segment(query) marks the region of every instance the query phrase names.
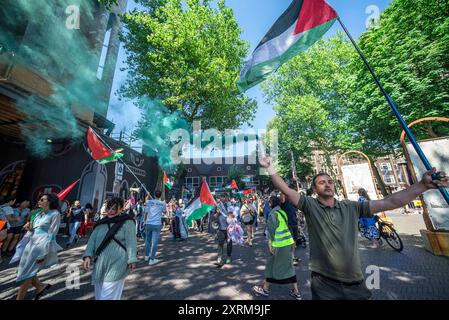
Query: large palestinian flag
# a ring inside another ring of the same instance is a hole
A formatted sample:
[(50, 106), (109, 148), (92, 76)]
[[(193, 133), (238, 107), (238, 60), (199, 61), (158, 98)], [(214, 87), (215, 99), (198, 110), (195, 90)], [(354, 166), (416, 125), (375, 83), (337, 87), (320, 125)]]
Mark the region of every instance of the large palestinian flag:
[(241, 72), (237, 85), (241, 91), (245, 91), (261, 82), (271, 73), (275, 71), (285, 62), (311, 46), (325, 34), (337, 19), (338, 15), (334, 9), (323, 0), (293, 0), (290, 6), (275, 23), (256, 48), (253, 53), (251, 58)]
[(215, 207), (216, 207), (216, 203), (213, 197), (210, 192), (209, 188), (206, 181), (203, 181), (200, 192), (200, 196), (195, 200), (185, 209), (186, 221), (187, 225), (192, 225), (192, 221), (199, 219), (205, 215), (209, 212)]

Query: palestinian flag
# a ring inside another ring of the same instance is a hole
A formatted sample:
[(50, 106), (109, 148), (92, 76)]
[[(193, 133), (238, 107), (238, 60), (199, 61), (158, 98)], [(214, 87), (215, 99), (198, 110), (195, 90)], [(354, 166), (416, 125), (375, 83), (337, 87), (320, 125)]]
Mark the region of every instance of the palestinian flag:
[(216, 207), (216, 203), (210, 191), (206, 181), (203, 181), (200, 192), (200, 196), (191, 203), (185, 210), (186, 218), (186, 222), (188, 225), (192, 225), (192, 221), (199, 219), (205, 215), (209, 212), (215, 207)]
[(87, 135), (88, 151), (92, 158), (101, 164), (105, 164), (109, 162), (115, 161), (125, 155), (121, 153), (113, 151), (105, 146), (100, 140), (96, 133), (89, 127)]
[(163, 181), (164, 185), (169, 189), (173, 188), (172, 187), (172, 186), (171, 182), (166, 174), (165, 170), (164, 173)]
[(251, 188), (249, 189), (247, 189), (243, 191), (243, 194), (246, 196), (250, 195), (249, 194), (253, 193), (253, 189)]
[(235, 180), (232, 180), (231, 184), (225, 187), (225, 189), (238, 189), (238, 187)]
[(263, 81), (270, 74), (275, 71), (284, 63), (295, 56), (302, 51), (306, 50), (322, 37), (331, 27), (338, 17), (338, 15), (334, 9), (323, 0), (293, 0), (290, 6), (275, 23), (256, 48), (253, 53), (251, 58), (241, 72), (240, 77), (237, 83), (238, 88), (243, 92)]

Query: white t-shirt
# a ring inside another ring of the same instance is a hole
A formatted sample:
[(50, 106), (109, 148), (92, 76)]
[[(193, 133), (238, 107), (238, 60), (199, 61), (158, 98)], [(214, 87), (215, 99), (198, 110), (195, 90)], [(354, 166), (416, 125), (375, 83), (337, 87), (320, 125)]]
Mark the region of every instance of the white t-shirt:
[(147, 201), (145, 210), (147, 215), (146, 222), (146, 224), (157, 225), (161, 225), (162, 223), (161, 218), (162, 220), (162, 216), (166, 211), (166, 203), (160, 200), (156, 200), (152, 199), (154, 200), (149, 200)]

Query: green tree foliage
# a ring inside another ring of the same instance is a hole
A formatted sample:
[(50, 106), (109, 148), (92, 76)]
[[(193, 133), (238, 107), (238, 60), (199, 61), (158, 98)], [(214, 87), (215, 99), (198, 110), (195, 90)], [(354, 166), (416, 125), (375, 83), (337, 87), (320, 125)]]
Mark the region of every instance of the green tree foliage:
[(261, 86), (268, 101), (274, 104), (276, 116), (269, 127), (278, 129), (279, 149), (279, 168), (281, 173), (291, 177), (291, 150), (293, 150), (299, 178), (311, 173), (311, 166), (307, 159), (313, 149), (323, 150), (327, 164), (331, 168), (331, 155), (359, 145), (352, 143), (357, 135), (348, 121), (347, 105), (350, 94), (347, 83), (348, 74), (346, 74), (347, 68), (354, 54), (353, 49), (340, 33), (326, 41), (321, 40), (306, 52), (300, 54), (285, 64)]
[(235, 83), (249, 48), (248, 44), (241, 40), (241, 33), (232, 11), (223, 0), (218, 1), (216, 8), (211, 8), (210, 1), (190, 0), (160, 0), (155, 2), (139, 1), (149, 10), (143, 11), (135, 10), (124, 15), (123, 19), (127, 32), (120, 37), (127, 52), (127, 61), (129, 76), (120, 93), (127, 98), (145, 97), (161, 100), (171, 112), (177, 112), (190, 123), (196, 120), (202, 120), (202, 129), (213, 128), (220, 130), (227, 128), (235, 128), (252, 119), (257, 106), (255, 101), (246, 97), (238, 91)]
[[(437, 116), (449, 117), (449, 5), (448, 1), (428, 0), (395, 0), (382, 14), (377, 28), (372, 28), (360, 37), (359, 45), (387, 91), (391, 96), (407, 123), (424, 117)], [(364, 141), (363, 149), (372, 155), (380, 155), (388, 153), (399, 144), (399, 136), (402, 130), (384, 98), (360, 58), (356, 57), (350, 67), (354, 76), (348, 83), (350, 87), (350, 119)], [(412, 128), (417, 138), (432, 137), (442, 133), (447, 133), (447, 126), (429, 124)]]

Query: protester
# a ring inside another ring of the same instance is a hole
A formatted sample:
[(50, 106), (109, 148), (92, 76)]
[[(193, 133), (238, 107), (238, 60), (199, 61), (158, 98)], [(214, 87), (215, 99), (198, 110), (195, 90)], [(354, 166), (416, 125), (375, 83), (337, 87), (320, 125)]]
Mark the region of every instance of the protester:
[(9, 197), (5, 199), (4, 198), (4, 202), (0, 207), (0, 254), (0, 263), (2, 260), (1, 255), (3, 254), (3, 250), (4, 246), (3, 241), (7, 239), (8, 235), (8, 231), (9, 225), (7, 216), (11, 215), (13, 212), (12, 206), (15, 204), (16, 199), (14, 198)]
[(136, 235), (139, 239), (140, 238), (144, 235), (144, 229), (143, 231), (142, 225), (144, 225), (144, 207), (142, 199), (138, 199), (136, 209)]
[(129, 272), (135, 270), (135, 264), (138, 260), (136, 255), (137, 249), (137, 241), (135, 233), (135, 225), (133, 219), (128, 215), (123, 213), (124, 205), (123, 199), (116, 197), (108, 200), (106, 207), (107, 216), (99, 221), (96, 225), (88, 242), (83, 258), (83, 267), (87, 272), (93, 263), (92, 280), (91, 284), (95, 286), (95, 300), (120, 300), (124, 289), (125, 279)]
[(172, 224), (173, 226), (173, 237), (174, 241), (183, 241), (187, 239), (188, 235), (188, 228), (183, 217), (181, 208), (178, 206), (176, 202), (174, 202), (173, 205), (173, 209), (174, 215)]
[(35, 300), (39, 300), (42, 295), (50, 289), (51, 285), (41, 283), (37, 276), (38, 272), (46, 268), (48, 268), (58, 263), (57, 252), (63, 249), (56, 243), (56, 236), (59, 230), (61, 218), (60, 212), (58, 211), (59, 205), (59, 199), (54, 193), (41, 195), (38, 205), (42, 210), (35, 216), (32, 224), (28, 223), (25, 225), (25, 229), (30, 231), (32, 234), (22, 254), (17, 271), (17, 277), (16, 282), (21, 282), (16, 300), (23, 300), (31, 284), (36, 288)]
[(268, 233), (269, 237), (268, 246), (270, 254), (265, 267), (265, 280), (263, 285), (258, 285), (253, 287), (253, 291), (257, 294), (268, 297), (269, 295), (270, 284), (292, 284), (292, 289), (289, 294), (297, 300), (303, 300), (298, 288), (295, 268), (293, 265), (293, 256), (294, 240), (289, 230), (288, 225), (287, 215), (280, 207), (280, 201), (278, 197), (272, 196), (269, 201), (272, 209), (268, 221)]
[(294, 253), (293, 262), (296, 267), (300, 261), (301, 260), (297, 257), (296, 252), (296, 243), (298, 239), (298, 223), (297, 210), (290, 201), (289, 201), (284, 193), (281, 193), (279, 198), (281, 203), (281, 209), (285, 212), (286, 212), (288, 219), (288, 227), (290, 231), (295, 242), (294, 247)]
[(432, 181), (432, 174), (436, 173), (436, 169), (426, 172), (423, 176), (421, 181), (402, 191), (393, 194), (381, 200), (375, 200), (359, 202), (347, 200), (339, 201), (335, 199), (335, 185), (333, 180), (327, 173), (320, 173), (313, 177), (312, 182), (313, 191), (317, 194), (317, 198), (300, 195), (294, 190), (290, 188), (276, 172), (271, 163), (271, 159), (263, 156), (258, 159), (262, 167), (266, 168), (268, 173), (271, 177), (274, 187), (284, 193), (293, 204), (305, 214), (308, 228), (310, 253), (310, 269), (312, 273), (311, 289), (313, 300), (330, 299), (341, 300), (370, 299), (371, 293), (366, 287), (361, 268), (358, 246), (357, 224), (360, 217), (372, 217), (374, 213), (400, 208), (425, 191), (443, 186), (447, 187), (449, 183), (445, 173), (439, 173), (440, 180)]
[(30, 212), (29, 205), (30, 207), (30, 203), (27, 199), (23, 201), (20, 201), (19, 207), (13, 209), (13, 213), (6, 216), (9, 222), (10, 227), (7, 232), (7, 237), (3, 245), (2, 249), (2, 253), (7, 255), (11, 257), (14, 253), (15, 248), (23, 233), (23, 228)]
[[(214, 218), (218, 220), (219, 228), (217, 232), (218, 244), (218, 249), (217, 268), (221, 268), (225, 263), (231, 263), (232, 247), (232, 240), (228, 236), (227, 228), (234, 218), (233, 208), (231, 205), (226, 208), (227, 198), (223, 194), (217, 202), (217, 208), (216, 215)], [(226, 242), (226, 252), (225, 254), (224, 245)]]
[(68, 247), (77, 242), (78, 238), (78, 234), (77, 233), (82, 221), (84, 218), (84, 209), (81, 205), (79, 200), (75, 200), (72, 206), (70, 207), (68, 215), (70, 219), (69, 230), (70, 228), (70, 236), (68, 242), (66, 243), (66, 247)]
[(264, 232), (264, 236), (267, 236), (266, 230), (267, 232), (267, 226), (269, 215), (271, 211), (269, 203), (269, 199), (268, 201), (267, 197), (264, 201), (263, 209), (263, 213), (265, 224)]
[(162, 227), (162, 223), (163, 219), (162, 217), (163, 213), (166, 213), (166, 203), (161, 200), (162, 191), (156, 189), (155, 194), (155, 199), (149, 200), (148, 196), (146, 203), (146, 208), (144, 218), (146, 224), (145, 243), (145, 255), (144, 260), (149, 261), (149, 265), (153, 265), (158, 263), (160, 261), (156, 257), (157, 247)]
[[(365, 237), (368, 237), (372, 243), (374, 248), (379, 248), (381, 245), (379, 231), (376, 227), (376, 219), (373, 217), (362, 217), (359, 219), (361, 231)], [(366, 201), (371, 201), (371, 200), (366, 190), (361, 187), (358, 191), (359, 198), (358, 199), (359, 202), (362, 203)]]
[(87, 203), (84, 208), (83, 215), (83, 219), (81, 225), (79, 229), (79, 236), (82, 237), (86, 237), (88, 233), (88, 229), (93, 227), (93, 223), (91, 217), (92, 211), (93, 213), (93, 208), (91, 204), (89, 203)]
[(255, 214), (256, 214), (254, 209), (251, 204), (249, 199), (245, 199), (243, 206), (242, 204), (241, 213), (242, 221), (245, 226), (245, 227), (247, 234), (247, 238), (246, 243), (250, 246), (252, 246), (252, 241), (254, 218)]

